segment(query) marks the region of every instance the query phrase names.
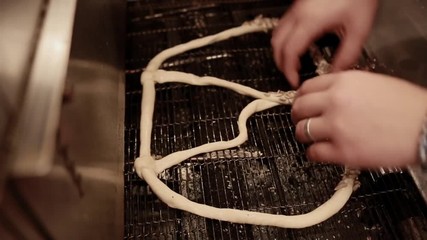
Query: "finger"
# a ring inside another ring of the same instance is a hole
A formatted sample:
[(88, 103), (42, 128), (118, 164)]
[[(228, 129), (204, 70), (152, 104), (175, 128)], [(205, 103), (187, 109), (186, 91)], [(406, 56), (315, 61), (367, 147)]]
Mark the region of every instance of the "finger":
[(320, 162), (335, 163), (341, 163), (340, 158), (337, 150), (336, 147), (333, 142), (328, 141), (325, 141), (321, 142), (315, 142), (314, 144), (310, 145), (306, 151), (306, 155), (309, 160), (314, 161)]
[(321, 35), (322, 31), (320, 28), (316, 28), (303, 23), (304, 24), (298, 24), (293, 28), (294, 30), (289, 34), (290, 36), (286, 41), (282, 50), (283, 52), (282, 68), (284, 71), (284, 73), (293, 87), (298, 86), (299, 78), (298, 74), (300, 63), (300, 57), (308, 48), (311, 43)]
[[(283, 26), (291, 21), (293, 20), (291, 19), (295, 19), (294, 13), (293, 13), (292, 9), (290, 10), (284, 12), (284, 13), (279, 20), (277, 26)], [(275, 29), (274, 27), (272, 34), (274, 35), (278, 33), (278, 31), (282, 28), (277, 27)]]
[(305, 119), (297, 123), (295, 133), (296, 139), (302, 143), (309, 143), (325, 141), (329, 141), (331, 133), (330, 133), (328, 125), (324, 123), (323, 118), (319, 117), (314, 117), (314, 118)]
[(334, 79), (336, 75), (334, 74), (323, 74), (325, 75), (318, 76), (305, 81), (298, 90), (296, 95), (296, 99), (304, 95), (316, 92), (319, 92), (327, 90), (333, 83), (333, 79)]
[(284, 46), (285, 39), (287, 39), (289, 34), (292, 30), (293, 27), (295, 23), (295, 21), (292, 17), (291, 13), (289, 13), (280, 19), (280, 20), (277, 27), (273, 30), (271, 42), (273, 49), (273, 54), (276, 65), (278, 69), (282, 71), (284, 70), (280, 67), (283, 66), (283, 62), (282, 49)]
[(309, 94), (307, 94), (294, 100), (292, 107), (291, 113), (292, 121), (296, 123), (306, 118), (311, 117), (315, 117), (321, 115), (324, 110), (327, 106), (326, 102), (327, 98), (323, 92), (316, 92)]
[(343, 36), (341, 43), (338, 49), (335, 57), (333, 61), (333, 70), (334, 72), (346, 69), (356, 62), (361, 52), (363, 44), (366, 39), (367, 35), (364, 30), (357, 30), (353, 28), (348, 30)]
[[(275, 39), (281, 39), (278, 37), (288, 34), (292, 28), (293, 24), (295, 23), (295, 19), (296, 19), (293, 14), (292, 11), (288, 11), (281, 17), (276, 27), (273, 29), (272, 34), (272, 40)], [(281, 42), (283, 41), (278, 41)]]

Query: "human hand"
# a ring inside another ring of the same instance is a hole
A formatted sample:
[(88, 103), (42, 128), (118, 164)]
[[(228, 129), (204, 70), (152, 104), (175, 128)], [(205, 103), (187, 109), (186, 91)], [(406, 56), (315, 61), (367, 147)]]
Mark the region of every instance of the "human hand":
[(273, 47), (274, 57), (277, 66), (286, 76), (293, 87), (297, 87), (299, 81), (298, 71), (300, 67), (299, 58), (317, 38), (328, 32), (340, 32), (342, 35), (341, 43), (333, 61), (333, 67), (334, 71), (345, 69), (356, 61), (361, 51), (362, 46), (368, 35), (374, 20), (377, 7), (377, 0), (338, 0), (325, 2), (324, 0), (297, 0), (293, 5), (289, 11), (280, 19), (278, 26), (274, 29), (271, 42)]
[(378, 167), (404, 166), (416, 163), (418, 157), (417, 153), (418, 139), (427, 108), (427, 90), (403, 80), (383, 75), (359, 71), (346, 71), (344, 72), (323, 75), (304, 82), (298, 92), (292, 108), (292, 118), (296, 126), (296, 138), (303, 143), (310, 143), (313, 139), (310, 140), (304, 128), (309, 118), (311, 118), (309, 132), (315, 141), (307, 148), (307, 157), (311, 160), (316, 161), (340, 163), (348, 166), (369, 168)]

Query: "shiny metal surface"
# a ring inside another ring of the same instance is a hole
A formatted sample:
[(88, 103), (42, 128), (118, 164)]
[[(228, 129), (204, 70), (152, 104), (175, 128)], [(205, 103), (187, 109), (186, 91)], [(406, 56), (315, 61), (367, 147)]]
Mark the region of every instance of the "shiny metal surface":
[(421, 167), (417, 166), (410, 166), (408, 170), (411, 175), (413, 178), (423, 198), (427, 205), (427, 172), (424, 171), (426, 170), (422, 170)]
[(421, 85), (427, 86), (427, 59), (426, 55), (427, 49), (427, 0), (410, 0), (406, 1), (396, 0), (388, 0), (386, 1), (380, 1), (380, 6), (376, 23), (366, 46), (369, 51), (387, 68), (387, 72), (406, 79)]
[[(0, 208), (0, 216), (13, 216), (8, 220), (18, 227), (19, 233), (29, 239), (44, 239), (47, 235), (54, 239), (122, 239), (123, 223), (123, 126), (123, 115), (122, 96), (123, 91), (122, 73), (113, 67), (98, 63), (82, 60), (71, 60), (69, 66), (69, 74), (67, 80), (73, 83), (73, 87), (71, 100), (65, 104), (61, 115), (59, 149), (52, 169), (49, 174), (43, 177), (20, 178), (12, 181), (13, 188), (9, 187), (4, 203)], [(29, 205), (30, 209), (22, 209), (22, 204), (17, 204), (15, 194), (19, 193), (21, 201)], [(0, 222), (0, 239), (11, 232), (10, 227), (2, 232)], [(36, 218), (35, 222), (30, 221), (28, 215), (32, 211)]]
[[(53, 158), (51, 170), (41, 177), (22, 177), (9, 180), (3, 201), (0, 205), (0, 239), (119, 239), (123, 237), (123, 194), (123, 172), (124, 74), (123, 67), (124, 63), (125, 13), (125, 2), (120, 0), (88, 0), (77, 2), (70, 52), (64, 90), (64, 102), (61, 108), (59, 123), (55, 132), (56, 150)], [(56, 0), (49, 0), (50, 4)]]
[(38, 0), (4, 0), (0, 2), (0, 96), (0, 193), (0, 201), (2, 198), (3, 188), (5, 180), (9, 173), (10, 165), (9, 156), (11, 145), (11, 133), (14, 131), (20, 108), (21, 107), (31, 68), (40, 30), (40, 27), (44, 20), (44, 16), (43, 11), (46, 7), (46, 1)]
[(69, 55), (76, 2), (75, 0), (57, 0), (51, 1), (47, 7), (45, 20), (43, 23), (39, 41), (36, 47), (37, 49), (24, 96), (24, 100), (13, 137), (12, 147), (10, 155), (10, 161), (12, 165), (12, 174), (15, 176), (37, 176), (46, 174), (51, 169), (55, 147), (55, 143), (61, 104)]
[(0, 84), (0, 136), (3, 136), (7, 120), (12, 111), (16, 111), (16, 105), (19, 101), (24, 84), (26, 81), (25, 76), (31, 64), (33, 51), (37, 42), (37, 31), (39, 21), (44, 19), (41, 14), (44, 0), (2, 0), (0, 3)]
[[(68, 80), (73, 82), (73, 92), (71, 101), (64, 105), (61, 117), (60, 142), (60, 148), (53, 168), (47, 176), (14, 180), (14, 184), (22, 196), (29, 204), (46, 232), (54, 239), (122, 239), (123, 223), (123, 136), (123, 117), (120, 93), (124, 91), (120, 73), (116, 69), (102, 64), (81, 60), (70, 60)], [(26, 227), (33, 230), (22, 233), (30, 239), (40, 235), (33, 227)], [(2, 208), (0, 212), (13, 215), (8, 208)], [(60, 154), (65, 151), (66, 155)]]

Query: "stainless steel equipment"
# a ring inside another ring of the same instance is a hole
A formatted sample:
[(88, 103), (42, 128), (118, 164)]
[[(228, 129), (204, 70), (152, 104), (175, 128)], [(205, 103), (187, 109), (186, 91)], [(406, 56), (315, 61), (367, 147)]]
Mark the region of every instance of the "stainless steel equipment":
[(0, 43), (1, 55), (0, 72), (1, 80), (0, 103), (1, 119), (0, 130), (2, 134), (1, 162), (2, 194), (0, 205), (0, 239), (120, 239), (123, 235), (123, 131), (124, 101), (123, 94), (124, 30), (125, 2), (97, 0), (83, 1), (63, 0), (17, 1), (0, 1)]

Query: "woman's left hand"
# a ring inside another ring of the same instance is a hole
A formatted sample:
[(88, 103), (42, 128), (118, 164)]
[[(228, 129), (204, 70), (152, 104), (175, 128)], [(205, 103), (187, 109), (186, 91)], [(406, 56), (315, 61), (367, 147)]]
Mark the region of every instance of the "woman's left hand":
[[(340, 163), (350, 166), (371, 168), (372, 167), (403, 166), (415, 163), (417, 159), (417, 149), (420, 130), (427, 111), (427, 91), (421, 87), (412, 84), (403, 80), (383, 75), (359, 71), (347, 71), (338, 73), (323, 75), (304, 82), (298, 92), (292, 108), (292, 118), (296, 126), (296, 138), (303, 143), (309, 143), (314, 139), (313, 143), (307, 148), (307, 155), (310, 160), (316, 161)], [(306, 126), (308, 119), (310, 119), (309, 131), (313, 139), (308, 136)]]

